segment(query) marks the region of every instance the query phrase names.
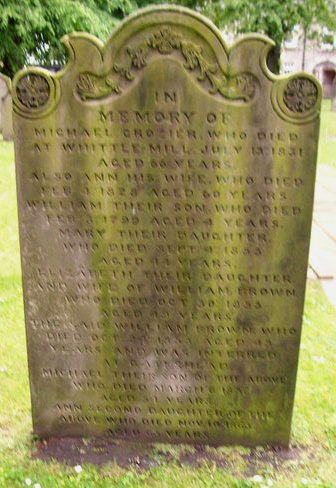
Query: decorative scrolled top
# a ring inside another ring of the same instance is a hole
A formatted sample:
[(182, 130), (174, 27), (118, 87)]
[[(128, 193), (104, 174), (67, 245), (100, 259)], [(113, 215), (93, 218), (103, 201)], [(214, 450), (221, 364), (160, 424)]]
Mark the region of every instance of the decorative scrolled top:
[(256, 34), (243, 37), (228, 48), (217, 30), (208, 20), (189, 10), (166, 6), (142, 10), (122, 23), (105, 45), (93, 36), (78, 33), (66, 37), (65, 43), (69, 49), (70, 61), (61, 72), (53, 73), (41, 68), (31, 67), (16, 74), (12, 85), (13, 105), (16, 113), (28, 118), (46, 117), (59, 103), (62, 86), (62, 97), (88, 107), (100, 103), (109, 103), (133, 86), (149, 65), (163, 58), (178, 63), (180, 69), (189, 75), (193, 83), (220, 102), (249, 107), (264, 100), (271, 100), (274, 109), (282, 119), (296, 123), (306, 123), (318, 117), (322, 93), (318, 81), (306, 72), (279, 78), (269, 71), (266, 63), (267, 53), (272, 44), (270, 39)]
[(102, 77), (89, 72), (81, 73), (78, 77), (76, 85), (76, 93), (83, 102), (106, 98), (113, 93), (118, 94), (123, 92), (122, 82), (132, 82), (134, 78), (134, 73), (146, 67), (152, 54), (157, 53), (161, 55), (182, 55), (183, 67), (187, 70), (197, 74), (197, 81), (201, 83), (207, 82), (208, 92), (213, 95), (218, 94), (229, 100), (240, 100), (244, 102), (250, 102), (255, 95), (258, 84), (258, 80), (253, 74), (245, 72), (230, 76), (223, 71), (217, 63), (209, 62), (206, 58), (202, 45), (197, 45), (184, 38), (181, 33), (167, 25), (157, 28), (147, 38), (139, 43), (125, 48), (123, 62), (115, 63), (110, 71)]

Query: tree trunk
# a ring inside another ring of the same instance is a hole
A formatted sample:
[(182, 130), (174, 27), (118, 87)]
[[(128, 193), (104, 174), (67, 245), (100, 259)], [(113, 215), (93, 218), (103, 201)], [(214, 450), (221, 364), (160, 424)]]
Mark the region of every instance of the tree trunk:
[(306, 53), (307, 35), (307, 29), (308, 28), (304, 27), (303, 44), (302, 61), (302, 71), (305, 71), (305, 61)]

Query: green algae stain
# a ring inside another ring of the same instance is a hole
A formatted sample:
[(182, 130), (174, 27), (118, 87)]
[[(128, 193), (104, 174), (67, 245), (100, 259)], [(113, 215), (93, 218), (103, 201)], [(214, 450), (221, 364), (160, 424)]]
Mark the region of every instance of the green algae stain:
[[(71, 35), (66, 42), (72, 47), (73, 62), (53, 78), (40, 69), (33, 76), (18, 75), (13, 88), (38, 80), (44, 97), (48, 85), (50, 96), (45, 107), (23, 107), (25, 98), (14, 98), (17, 126), (32, 135), (17, 141), (17, 160), (29, 159), (29, 165), (18, 164), (19, 202), (23, 242), (28, 221), (34, 232), (23, 252), (23, 264), (33, 277), (40, 273), (39, 287), (26, 281), (27, 322), (41, 313), (45, 328), (53, 315), (60, 321), (58, 352), (44, 358), (43, 347), (50, 348), (46, 335), (29, 333), (29, 344), (43, 344), (31, 365), (32, 391), (42, 388), (41, 369), (49, 362), (58, 387), (50, 382), (41, 401), (33, 395), (37, 433), (57, 435), (112, 434), (115, 438), (214, 444), (287, 444), (294, 393), (312, 203), (320, 89), (312, 77), (276, 78), (267, 71), (265, 58), (271, 41), (262, 36), (249, 36), (228, 49), (213, 25), (189, 10), (163, 7), (145, 10), (125, 21), (102, 50), (100, 43), (86, 35)], [(31, 153), (35, 136), (41, 149), (50, 142), (52, 150)], [(49, 266), (53, 282), (52, 287), (38, 270)], [(55, 414), (55, 401), (65, 412), (63, 424)], [(57, 276), (66, 277), (65, 293), (57, 284)], [(36, 198), (27, 211), (25, 199)], [(37, 310), (35, 303), (51, 303)], [(50, 180), (46, 187), (44, 171)], [(68, 335), (74, 326), (76, 334)]]

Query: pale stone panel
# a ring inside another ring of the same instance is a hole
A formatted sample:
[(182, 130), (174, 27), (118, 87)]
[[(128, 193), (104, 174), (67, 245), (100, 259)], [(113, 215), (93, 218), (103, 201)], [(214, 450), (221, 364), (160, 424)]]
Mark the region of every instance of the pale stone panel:
[(11, 86), (11, 82), (10, 78), (0, 73), (0, 109), (1, 131), (3, 135), (3, 140), (8, 141), (13, 141), (13, 128), (12, 105)]

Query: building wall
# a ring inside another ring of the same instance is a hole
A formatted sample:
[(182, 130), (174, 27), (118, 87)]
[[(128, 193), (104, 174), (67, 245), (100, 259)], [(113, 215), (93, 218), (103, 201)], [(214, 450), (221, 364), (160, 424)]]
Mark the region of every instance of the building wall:
[[(330, 45), (319, 45), (314, 42), (307, 42), (304, 71), (314, 75), (317, 77), (322, 85), (324, 97), (330, 98), (333, 93), (333, 84), (336, 77), (336, 49)], [(297, 40), (286, 42), (283, 48), (281, 58), (281, 70), (283, 74), (288, 74), (300, 71), (302, 71), (303, 43), (299, 37)]]

